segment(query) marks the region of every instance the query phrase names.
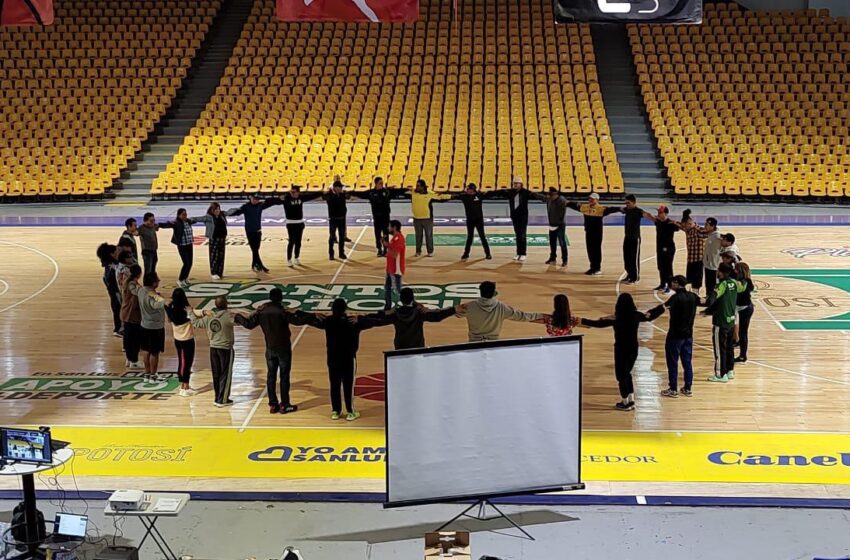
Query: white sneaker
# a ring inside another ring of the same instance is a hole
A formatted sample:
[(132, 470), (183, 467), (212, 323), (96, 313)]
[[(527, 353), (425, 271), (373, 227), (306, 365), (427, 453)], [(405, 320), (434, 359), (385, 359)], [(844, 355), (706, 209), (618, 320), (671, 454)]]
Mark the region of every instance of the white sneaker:
[(221, 280), (221, 277), (218, 275), (212, 275), (211, 278), (213, 281), (217, 281)]
[(526, 256), (524, 255), (522, 255), (518, 257), (518, 261), (521, 262), (525, 262), (526, 260)]
[(125, 367), (128, 368), (130, 367), (131, 363), (128, 359), (125, 359)]
[(127, 367), (131, 369), (144, 369), (144, 364), (140, 361), (136, 361), (138, 362), (128, 362), (128, 366)]
[(294, 262), (295, 265), (300, 266), (301, 264), (300, 260), (299, 258), (295, 258), (293, 262)]
[(294, 267), (294, 262), (290, 260), (287, 261), (287, 266), (291, 268)]
[(515, 255), (513, 258), (514, 261), (518, 261), (520, 257), (519, 255)]
[(180, 397), (191, 397), (197, 394), (197, 391), (193, 389), (180, 389), (178, 393)]

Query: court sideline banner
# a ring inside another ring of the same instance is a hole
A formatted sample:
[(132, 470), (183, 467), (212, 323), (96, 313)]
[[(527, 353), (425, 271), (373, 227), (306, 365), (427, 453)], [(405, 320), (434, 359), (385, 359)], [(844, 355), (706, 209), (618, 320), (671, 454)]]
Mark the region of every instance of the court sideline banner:
[(703, 0), (554, 0), (555, 19), (560, 22), (600, 22), (669, 23), (698, 24), (702, 22)]
[(341, 21), (364, 22), (413, 22), (417, 20), (419, 15), (419, 5), (418, 0), (276, 0), (276, 8), (277, 18), (282, 21)]
[(54, 23), (54, 17), (53, 0), (0, 0), (0, 25), (5, 26), (17, 26), (50, 25)]

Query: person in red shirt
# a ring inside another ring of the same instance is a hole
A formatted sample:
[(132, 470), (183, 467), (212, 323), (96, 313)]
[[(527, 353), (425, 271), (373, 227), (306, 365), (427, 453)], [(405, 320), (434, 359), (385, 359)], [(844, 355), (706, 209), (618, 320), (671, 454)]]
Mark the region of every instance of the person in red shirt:
[(384, 239), (382, 243), (385, 248), (386, 262), (385, 297), (385, 309), (388, 310), (392, 308), (393, 298), (393, 290), (398, 296), (403, 286), (403, 277), (405, 270), (405, 260), (406, 246), (405, 239), (401, 231), (401, 223), (397, 220), (390, 220), (388, 228), (388, 239)]

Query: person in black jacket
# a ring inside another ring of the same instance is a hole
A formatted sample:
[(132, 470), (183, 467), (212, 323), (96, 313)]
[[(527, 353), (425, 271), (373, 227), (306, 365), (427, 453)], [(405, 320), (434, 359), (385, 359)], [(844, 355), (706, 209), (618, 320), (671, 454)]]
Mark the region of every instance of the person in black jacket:
[(464, 206), (466, 223), (467, 235), (464, 252), (461, 258), (463, 260), (468, 260), (475, 232), (477, 232), (485, 253), (485, 258), (488, 260), (492, 259), (489, 244), (487, 240), (484, 228), (483, 203), (483, 196), (478, 192), (477, 187), (473, 182), (466, 186), (464, 193), (456, 194), (451, 198), (461, 200)]
[(584, 326), (597, 328), (614, 327), (614, 359), (615, 375), (618, 382), (620, 395), (622, 400), (614, 405), (617, 410), (626, 411), (635, 410), (633, 378), (631, 373), (638, 355), (638, 330), (640, 323), (653, 320), (663, 313), (663, 308), (654, 308), (644, 313), (638, 311), (631, 294), (625, 292), (620, 294), (615, 305), (615, 314), (595, 320), (583, 318), (580, 323)]
[(670, 282), (674, 274), (673, 269), (676, 247), (674, 236), (680, 229), (676, 222), (669, 219), (669, 208), (662, 204), (658, 209), (656, 217), (644, 211), (644, 217), (654, 222), (656, 229), (656, 252), (657, 266), (659, 273), (660, 283), (655, 289), (667, 294), (671, 293)]
[(334, 245), (338, 243), (338, 253), (339, 259), (344, 261), (348, 258), (345, 252), (346, 230), (347, 201), (350, 195), (343, 190), (343, 185), (341, 181), (335, 180), (331, 189), (327, 191), (324, 195), (328, 210), (329, 230), (328, 246), (329, 260), (335, 260), (334, 253)]
[(237, 208), (228, 211), (226, 215), (231, 216), (244, 215), (244, 226), (246, 235), (252, 254), (252, 270), (256, 272), (263, 272), (268, 273), (269, 269), (265, 267), (260, 256), (260, 249), (262, 238), (262, 212), (270, 207), (280, 203), (279, 199), (273, 198), (262, 200), (257, 193), (251, 193), (248, 198), (248, 202)]
[(603, 229), (603, 218), (613, 213), (622, 212), (620, 207), (604, 207), (599, 202), (599, 195), (591, 192), (586, 203), (569, 202), (567, 207), (580, 212), (583, 216), (583, 220), (587, 253), (590, 265), (585, 274), (590, 275), (596, 275), (601, 274)]
[(159, 224), (162, 229), (173, 229), (171, 243), (177, 247), (182, 264), (177, 283), (178, 286), (184, 288), (189, 286), (188, 280), (193, 264), (193, 251), (194, 239), (192, 227), (196, 220), (188, 217), (187, 211), (183, 208), (178, 208), (176, 216), (176, 220)]
[(745, 285), (745, 291), (737, 293), (736, 306), (738, 314), (738, 321), (735, 325), (739, 332), (737, 337), (739, 350), (739, 356), (733, 359), (735, 363), (746, 363), (748, 351), (748, 333), (754, 310), (754, 305), (752, 299), (752, 294), (755, 290), (755, 286), (752, 279), (749, 264), (742, 262), (737, 262), (736, 275), (739, 282)]
[(383, 244), (383, 240), (388, 239), (388, 228), (391, 217), (391, 200), (404, 192), (400, 189), (390, 189), (386, 187), (381, 177), (375, 177), (374, 182), (374, 187), (367, 191), (351, 193), (351, 196), (368, 200), (371, 207), (377, 256), (381, 257), (386, 256), (386, 250)]
[(373, 326), (394, 325), (395, 329), (394, 346), (395, 350), (425, 347), (424, 322), (440, 322), (458, 313), (462, 306), (457, 306), (444, 309), (430, 310), (415, 301), (414, 293), (411, 288), (402, 288), (400, 295), (401, 306), (390, 312), (383, 312), (362, 316), (373, 323)]
[(305, 224), (303, 210), (303, 203), (323, 196), (322, 192), (306, 193), (300, 193), (300, 187), (293, 185), (290, 189), (279, 201), (283, 205), (288, 237), (287, 246), (287, 264), (290, 268), (296, 265), (300, 265), (300, 254)]
[[(265, 354), (267, 365), (267, 389), (270, 414), (280, 413), (285, 414), (297, 411), (298, 407), (290, 401), (290, 378), (292, 359), (291, 336), (290, 325), (307, 325), (308, 316), (302, 311), (293, 312), (283, 307), (283, 292), (278, 288), (273, 288), (269, 293), (270, 301), (248, 316), (237, 314), (234, 318), (235, 323), (250, 330), (260, 326), (263, 332), (266, 346)], [(278, 372), (280, 381), (280, 400), (277, 391)]]
[(515, 235), (516, 253), (513, 260), (523, 262), (526, 260), (527, 250), (527, 232), (529, 216), (528, 207), (528, 202), (531, 196), (528, 190), (524, 188), (521, 177), (513, 177), (511, 188), (493, 191), (484, 196), (493, 197), (506, 198), (509, 202), (510, 215)]
[(636, 196), (630, 194), (625, 197), (626, 204), (622, 211), (624, 215), (624, 225), (623, 258), (626, 275), (625, 284), (633, 284), (639, 281), (640, 271), (641, 222), (643, 218), (644, 211), (637, 206)]
[[(668, 330), (665, 342), (665, 351), (669, 388), (661, 392), (662, 396), (674, 398), (681, 394), (688, 397), (692, 396), (693, 370), (692, 366), (693, 344), (693, 328), (698, 306), (700, 302), (699, 296), (687, 289), (688, 280), (683, 275), (675, 275), (671, 281), (671, 285), (675, 292), (665, 303), (659, 305), (657, 309), (663, 312), (664, 308), (668, 308), (670, 315)], [(678, 365), (681, 359), (684, 373), (684, 385), (680, 394), (678, 389)]]
[[(347, 316), (347, 302), (339, 297), (332, 303), (332, 314), (328, 316), (308, 313), (304, 313), (308, 325), (325, 331), (328, 369), (330, 382), (330, 397), (332, 405), (332, 420), (340, 419), (342, 408), (343, 398), (347, 413), (346, 420), (353, 421), (360, 417), (360, 413), (353, 406), (353, 390), (356, 371), (356, 360), (361, 331), (378, 326), (381, 323), (366, 316)], [(342, 399), (339, 394), (342, 388)]]
[(120, 289), (116, 272), (120, 250), (117, 246), (106, 243), (102, 243), (97, 247), (96, 254), (104, 270), (102, 280), (107, 290), (112, 314), (113, 324), (113, 335), (119, 338), (123, 336), (123, 326), (120, 317), (121, 304)]

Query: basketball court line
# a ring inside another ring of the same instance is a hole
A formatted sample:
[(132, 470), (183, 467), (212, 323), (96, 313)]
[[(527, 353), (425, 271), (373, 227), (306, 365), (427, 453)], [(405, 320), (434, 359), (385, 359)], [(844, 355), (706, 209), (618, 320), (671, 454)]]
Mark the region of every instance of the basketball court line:
[(58, 277), (59, 273), (59, 264), (53, 257), (37, 249), (24, 245), (18, 243), (0, 240), (0, 244), (3, 244), (20, 248), (33, 252), (47, 259), (53, 266), (54, 270), (51, 279), (41, 288), (32, 294), (24, 298), (17, 302), (0, 309), (0, 313), (4, 312), (17, 307), (25, 303), (38, 296), (51, 287)]
[(0, 280), (0, 287), (2, 287), (2, 289), (0, 289), (0, 296), (5, 295), (3, 294), (7, 293), (10, 288), (9, 284), (5, 281), (1, 279)]
[[(239, 433), (244, 432), (250, 422), (256, 413), (261, 403), (266, 397), (268, 392), (267, 387), (264, 387), (260, 395), (254, 403), (251, 410), (239, 429)], [(358, 244), (369, 227), (368, 225), (364, 225), (359, 234), (347, 251), (352, 255)], [(330, 281), (327, 285), (330, 286), (334, 285), (344, 268), (348, 264), (349, 260), (343, 260)], [(293, 342), (291, 347), (293, 352), (298, 345), (307, 329), (309, 325), (304, 325), (301, 329)]]

